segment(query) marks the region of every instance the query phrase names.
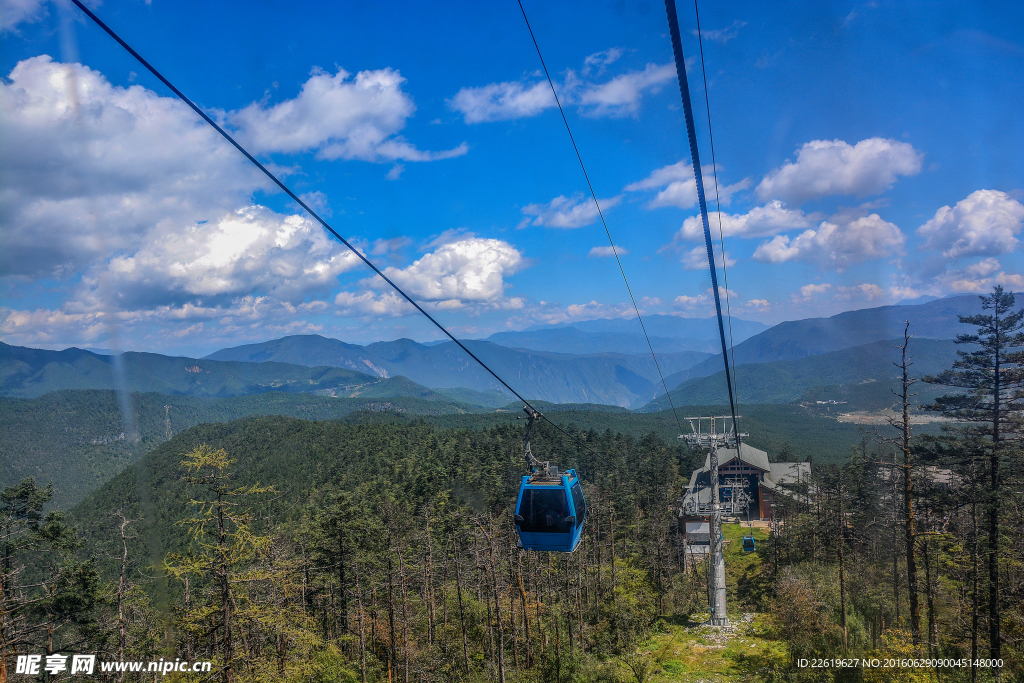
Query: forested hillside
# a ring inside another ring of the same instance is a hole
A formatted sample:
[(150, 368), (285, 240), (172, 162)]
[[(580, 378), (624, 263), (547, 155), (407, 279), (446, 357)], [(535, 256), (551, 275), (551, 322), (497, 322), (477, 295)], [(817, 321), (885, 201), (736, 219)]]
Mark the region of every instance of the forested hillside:
[[(210, 659), (229, 680), (343, 680), (408, 680), (689, 681), (722, 661), (733, 663), (727, 674), (740, 680), (877, 680), (858, 668), (811, 676), (795, 665), (800, 657), (966, 657), (971, 651), (972, 546), (972, 511), (956, 504), (960, 484), (938, 488), (926, 477), (919, 480), (921, 561), (916, 570), (928, 638), (922, 647), (910, 642), (906, 566), (901, 560), (898, 482), (881, 463), (893, 460), (890, 446), (867, 443), (844, 468), (818, 466), (802, 497), (781, 501), (772, 537), (760, 535), (756, 559), (729, 551), (730, 617), (742, 626), (746, 613), (764, 613), (733, 634), (694, 630), (706, 614), (705, 571), (701, 562), (682, 566), (674, 504), (683, 478), (704, 456), (652, 436), (637, 438), (596, 431), (571, 431), (593, 454), (544, 424), (537, 427), (532, 442), (537, 455), (580, 470), (589, 507), (582, 546), (571, 555), (517, 551), (509, 514), (523, 468), (521, 423), (481, 430), (447, 430), (428, 425), (346, 424), (266, 417), (192, 428), (161, 445), (63, 517), (54, 513), (32, 526), (49, 494), (30, 481), (4, 490), (4, 502), (31, 512), (20, 520), (5, 516), (11, 562), (13, 595), (5, 601), (6, 613), (19, 617), (16, 634), (29, 643), (51, 635), (56, 652), (78, 646), (105, 659), (155, 659), (167, 651), (192, 660)], [(1006, 681), (1019, 674), (1021, 645), (1011, 628), (1022, 618), (1019, 584), (1005, 585), (1006, 644), (1002, 657)], [(48, 590), (62, 611), (36, 611), (31, 591)], [(1022, 550), (1012, 545), (1004, 556), (1009, 577), (1020, 566)], [(942, 681), (971, 681), (969, 668), (942, 670)], [(914, 680), (935, 680), (934, 669), (903, 668)], [(1021, 521), (1016, 506), (1005, 521), (1008, 530)]]
[(31, 475), (41, 482), (53, 482), (56, 488), (53, 502), (60, 508), (73, 505), (121, 471), (124, 467), (181, 431), (203, 423), (224, 422), (255, 415), (280, 415), (315, 420), (337, 419), (358, 412), (369, 414), (383, 411), (395, 414), (420, 415), (467, 412), (481, 409), (453, 401), (431, 401), (410, 397), (367, 399), (334, 398), (304, 394), (269, 393), (227, 398), (206, 398), (150, 393), (132, 394), (129, 403), (133, 424), (126, 425), (118, 395), (111, 390), (55, 391), (33, 399), (0, 398), (0, 487), (14, 484)]
[[(408, 424), (422, 419), (442, 427), (480, 429), (515, 424), (522, 405), (507, 404), (497, 411), (454, 401), (399, 397), (377, 399), (324, 397), (307, 394), (270, 393), (224, 398), (207, 398), (151, 393), (131, 394), (134, 427), (125, 424), (117, 393), (110, 391), (57, 391), (34, 399), (0, 399), (0, 487), (13, 484), (28, 476), (56, 485), (54, 503), (61, 507), (73, 505), (122, 470), (128, 464), (181, 431), (203, 423), (226, 422), (247, 416), (276, 415), (306, 419)], [(854, 425), (836, 422), (796, 406), (744, 406), (742, 426), (757, 446), (786, 458), (834, 461), (844, 458), (850, 446), (861, 441), (861, 430)], [(674, 442), (681, 426), (671, 411), (637, 414), (611, 405), (549, 404), (539, 400), (536, 405), (558, 423), (603, 431), (607, 429), (639, 437), (654, 431), (669, 444)], [(725, 406), (686, 407), (694, 414), (721, 413)], [(685, 421), (680, 424), (685, 432), (689, 427)]]

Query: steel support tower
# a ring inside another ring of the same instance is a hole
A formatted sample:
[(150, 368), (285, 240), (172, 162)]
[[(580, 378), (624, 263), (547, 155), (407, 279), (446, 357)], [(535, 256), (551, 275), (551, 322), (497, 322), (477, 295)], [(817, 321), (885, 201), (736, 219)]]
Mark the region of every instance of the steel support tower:
[[(691, 447), (707, 448), (709, 453), (711, 500), (711, 509), (709, 519), (709, 544), (711, 567), (709, 572), (708, 597), (711, 615), (708, 624), (715, 626), (728, 626), (725, 573), (722, 532), (722, 509), (719, 499), (718, 447), (735, 447), (739, 456), (740, 437), (748, 436), (744, 434), (736, 434), (725, 427), (731, 416), (713, 416), (709, 418), (695, 417), (687, 418), (693, 430), (692, 434), (680, 435)], [(723, 431), (717, 431), (717, 420), (723, 420)], [(710, 420), (708, 431), (704, 430), (704, 420)]]

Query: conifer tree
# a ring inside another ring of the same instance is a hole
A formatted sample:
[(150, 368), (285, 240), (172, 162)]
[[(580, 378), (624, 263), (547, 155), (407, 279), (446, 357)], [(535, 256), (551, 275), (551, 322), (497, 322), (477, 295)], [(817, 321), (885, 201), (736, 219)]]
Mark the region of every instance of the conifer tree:
[(987, 497), (987, 535), (989, 656), (995, 660), (1001, 657), (1000, 600), (1000, 504), (1002, 489), (1001, 462), (1019, 429), (1020, 413), (1024, 408), (1024, 309), (1013, 312), (1015, 299), (1013, 294), (996, 285), (991, 295), (981, 296), (982, 309), (990, 313), (959, 317), (960, 322), (977, 327), (977, 333), (957, 335), (956, 343), (975, 345), (977, 349), (959, 352), (952, 368), (924, 381), (957, 388), (964, 391), (941, 396), (931, 408), (970, 426), (960, 429), (964, 438), (982, 438), (980, 452), (968, 457), (977, 457), (987, 461), (988, 486)]

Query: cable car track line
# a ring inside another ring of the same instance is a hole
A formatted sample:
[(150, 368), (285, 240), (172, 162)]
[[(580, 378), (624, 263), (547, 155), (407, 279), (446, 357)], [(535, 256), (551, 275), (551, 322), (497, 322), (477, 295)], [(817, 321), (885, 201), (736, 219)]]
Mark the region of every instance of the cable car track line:
[(734, 433), (738, 436), (736, 409), (727, 347), (711, 236), (695, 129), (694, 119), (690, 97), (676, 9), (674, 0), (665, 0), (675, 63), (681, 96), (683, 105), (691, 156), (703, 227), (717, 317)]
[(729, 346), (733, 378), (736, 394), (736, 401), (738, 404), (738, 379), (736, 375), (733, 332), (732, 328), (731, 307), (727, 273), (727, 262), (724, 244), (724, 235), (720, 205), (719, 188), (717, 180), (717, 167), (715, 156), (708, 90), (703, 50), (702, 37), (699, 21), (698, 0), (694, 0), (698, 42), (701, 57), (702, 75), (709, 132), (709, 136), (716, 195), (716, 211), (718, 219), (720, 239), (720, 249), (723, 256), (723, 276), (727, 307), (726, 311), (728, 320), (729, 336)]
[[(79, 0), (71, 0), (74, 4), (186, 104), (261, 171), (325, 229), (336, 238), (442, 332), (457, 345), (518, 399), (533, 410), (533, 406), (426, 311), (349, 242), (343, 237), (268, 169), (245, 149), (238, 142), (174, 85)], [(572, 435), (545, 415), (540, 413), (544, 420), (596, 457), (601, 458), (595, 451)]]
[(517, 0), (546, 77), (557, 105), (574, 150), (610, 244), (615, 258), (646, 340), (671, 408), (680, 434), (683, 430), (661, 369), (634, 297), (625, 274), (622, 264), (603, 213), (573, 135), (551, 77), (543, 57), (537, 40), (530, 24), (521, 0)]

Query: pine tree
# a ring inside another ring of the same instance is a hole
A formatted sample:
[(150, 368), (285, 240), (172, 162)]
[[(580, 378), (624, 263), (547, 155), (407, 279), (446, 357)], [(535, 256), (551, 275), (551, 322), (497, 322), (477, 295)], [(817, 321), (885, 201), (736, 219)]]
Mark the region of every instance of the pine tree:
[(976, 345), (978, 349), (958, 352), (958, 359), (951, 368), (934, 377), (925, 378), (926, 382), (959, 388), (965, 391), (940, 397), (930, 408), (956, 420), (971, 425), (962, 429), (963, 438), (980, 437), (985, 439), (977, 457), (987, 460), (988, 488), (987, 496), (988, 546), (987, 550), (988, 576), (989, 657), (995, 659), (1001, 658), (1000, 601), (1000, 503), (1002, 492), (1001, 464), (1013, 435), (1020, 432), (1013, 424), (1020, 422), (1019, 414), (1024, 408), (1024, 309), (1013, 312), (1015, 301), (1013, 293), (1004, 291), (1002, 286), (996, 286), (991, 295), (981, 297), (982, 309), (991, 313), (959, 317), (960, 322), (977, 327), (977, 333), (957, 335), (956, 343)]

